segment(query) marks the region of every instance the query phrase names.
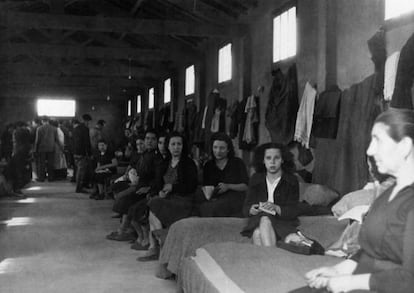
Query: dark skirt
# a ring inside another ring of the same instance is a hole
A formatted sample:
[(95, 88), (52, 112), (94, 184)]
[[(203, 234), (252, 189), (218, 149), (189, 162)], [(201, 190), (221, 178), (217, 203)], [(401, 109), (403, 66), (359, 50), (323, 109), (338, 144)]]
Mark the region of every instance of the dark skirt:
[(100, 184), (105, 184), (107, 179), (111, 178), (113, 174), (112, 172), (107, 172), (103, 173), (94, 173), (93, 178), (93, 182)]
[(249, 217), (248, 223), (241, 233), (242, 235), (250, 238), (256, 228), (260, 225), (260, 221), (262, 217), (268, 217), (272, 224), (273, 229), (274, 229), (277, 240), (282, 240), (291, 233), (295, 233), (299, 224), (298, 220), (289, 221), (285, 220), (282, 220), (275, 216), (263, 212), (253, 216)]
[(118, 193), (129, 188), (130, 186), (129, 181), (120, 181), (115, 183), (111, 185), (112, 192), (117, 193)]
[(149, 208), (152, 213), (160, 220), (164, 228), (168, 227), (177, 221), (184, 218), (190, 217), (192, 213), (193, 201), (191, 197), (183, 197), (176, 195), (171, 195), (166, 198), (155, 197), (151, 199), (148, 203)]
[(242, 217), (242, 210), (244, 202), (245, 196), (245, 192), (229, 191), (212, 199), (202, 202), (199, 206), (199, 213), (201, 217)]
[(130, 193), (121, 197), (116, 199), (113, 206), (113, 211), (120, 214), (128, 214), (129, 209), (136, 203), (143, 199), (147, 195), (136, 195), (135, 190)]
[(137, 202), (129, 208), (128, 212), (128, 216), (130, 220), (142, 225), (147, 225), (148, 223), (148, 218), (149, 212), (148, 201), (146, 198)]

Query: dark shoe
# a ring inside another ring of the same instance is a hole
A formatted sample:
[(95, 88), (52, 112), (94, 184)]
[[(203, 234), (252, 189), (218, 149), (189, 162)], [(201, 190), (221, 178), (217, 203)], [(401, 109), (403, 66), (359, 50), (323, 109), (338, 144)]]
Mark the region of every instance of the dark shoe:
[(96, 200), (103, 200), (104, 199), (104, 195), (102, 194), (98, 194), (100, 195), (97, 195), (93, 198)]
[(85, 191), (87, 190), (81, 188), (79, 189), (77, 188), (75, 192), (78, 193), (88, 193), (88, 191)]
[(133, 242), (135, 243), (131, 245), (131, 249), (137, 250), (140, 251), (144, 251), (148, 250), (149, 246), (149, 244), (148, 244), (144, 246), (137, 242)]
[(44, 179), (38, 179), (40, 178), (36, 179), (36, 182), (44, 182), (46, 180)]
[(156, 273), (156, 277), (161, 279), (170, 280), (174, 280), (175, 276), (174, 274), (170, 272), (167, 268), (167, 264), (159, 264)]
[(88, 197), (91, 199), (97, 199), (95, 198), (99, 195), (97, 194), (99, 193), (95, 192), (93, 193)]
[(120, 218), (123, 216), (120, 214), (116, 214), (111, 217), (113, 218)]
[(114, 232), (110, 234), (105, 237), (110, 240), (121, 241), (129, 241), (135, 239), (135, 236), (133, 234), (127, 233), (122, 233)]
[(147, 256), (139, 257), (138, 256), (137, 261), (144, 262), (153, 261), (157, 261), (159, 259), (159, 255), (157, 252), (156, 254), (152, 254)]

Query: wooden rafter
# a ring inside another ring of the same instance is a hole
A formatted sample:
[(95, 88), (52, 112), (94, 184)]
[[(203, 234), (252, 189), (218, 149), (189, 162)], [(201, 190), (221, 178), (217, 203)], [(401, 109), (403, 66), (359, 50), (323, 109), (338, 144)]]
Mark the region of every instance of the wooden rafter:
[(110, 47), (88, 47), (70, 46), (48, 45), (28, 43), (23, 44), (13, 43), (14, 44), (9, 43), (0, 47), (0, 56), (11, 57), (19, 55), (47, 56), (59, 58), (87, 58), (110, 59), (128, 59), (128, 56), (135, 60), (158, 60), (173, 59), (173, 52), (167, 52), (163, 50), (151, 49), (124, 48)]
[(0, 12), (0, 25), (8, 27), (21, 28), (51, 29), (108, 32), (112, 32), (136, 34), (155, 34), (168, 35), (173, 34), (187, 36), (204, 36), (215, 37), (237, 35), (243, 34), (246, 28), (241, 25), (231, 25), (221, 26), (209, 24), (199, 24), (195, 26), (190, 23), (179, 21), (156, 20), (110, 17), (97, 17), (65, 15), (57, 15), (30, 13)]
[(108, 85), (108, 81), (113, 87), (134, 88), (136, 87), (141, 83), (148, 83), (154, 80), (150, 78), (137, 78), (133, 80), (124, 79), (115, 77), (107, 78), (109, 77), (96, 77), (74, 76), (68, 76), (46, 75), (41, 76), (23, 75), (16, 76), (11, 74), (8, 79), (0, 81), (0, 85), (7, 87), (30, 86), (30, 85), (41, 86), (54, 86), (58, 85), (63, 86), (73, 86), (92, 87), (103, 86)]
[(42, 66), (30, 66), (30, 64), (11, 64), (11, 66), (4, 65), (1, 72), (6, 74), (19, 76), (22, 75), (29, 74), (33, 76), (38, 75), (55, 75), (59, 76), (63, 75), (72, 76), (93, 76), (100, 77), (98, 76), (117, 77), (125, 79), (131, 74), (131, 79), (134, 78), (151, 77), (156, 78), (167, 74), (168, 73), (160, 68), (155, 69), (151, 67), (151, 69), (143, 67), (139, 68), (133, 67), (129, 68), (129, 67), (121, 64), (112, 62), (108, 64), (104, 64), (100, 66), (86, 65), (83, 63), (77, 65), (69, 64), (64, 64), (56, 62), (51, 59), (50, 58), (48, 64), (42, 64)]
[[(130, 13), (129, 11), (130, 16), (134, 16), (137, 11), (142, 4), (145, 0), (136, 0), (135, 4), (134, 5), (130, 11)], [(119, 39), (120, 40), (122, 40), (126, 35), (126, 33), (122, 33)]]
[(109, 95), (113, 98), (128, 98), (135, 95), (142, 88), (147, 86), (143, 83), (139, 85), (141, 86), (134, 89), (129, 89), (125, 93), (122, 88), (115, 88), (112, 86), (108, 89), (106, 85), (100, 86), (62, 86), (56, 85), (52, 86), (20, 85), (16, 87), (9, 87), (1, 91), (1, 97), (26, 98), (32, 98), (44, 96), (55, 96), (62, 97), (66, 96), (72, 98), (106, 100), (107, 95)]

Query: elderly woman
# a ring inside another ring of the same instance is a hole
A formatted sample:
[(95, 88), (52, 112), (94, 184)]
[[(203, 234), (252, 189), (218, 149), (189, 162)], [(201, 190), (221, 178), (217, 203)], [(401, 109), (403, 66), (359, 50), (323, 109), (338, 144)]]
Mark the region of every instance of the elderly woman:
[(348, 292), (356, 290), (382, 292), (405, 293), (413, 292), (414, 284), (414, 148), (414, 112), (410, 110), (390, 110), (378, 116), (374, 124), (371, 134), (371, 141), (366, 154), (373, 157), (380, 173), (392, 175), (396, 180), (395, 184), (381, 194), (374, 202), (365, 218), (359, 236), (361, 250), (351, 258), (331, 267), (323, 267), (312, 270), (306, 274), (307, 281), (310, 288), (303, 288), (296, 292), (314, 292), (312, 288), (324, 288), (330, 292)]
[(205, 195), (205, 200), (199, 205), (199, 212), (201, 217), (219, 217), (242, 216), (242, 209), (245, 197), (245, 191), (247, 190), (248, 176), (245, 164), (240, 158), (235, 157), (233, 145), (230, 137), (223, 133), (215, 133), (211, 139), (212, 159), (206, 162), (203, 168), (203, 188)]
[(244, 208), (244, 214), (250, 218), (247, 227), (243, 230), (242, 234), (253, 238), (253, 243), (260, 246), (275, 246), (277, 239), (283, 239), (289, 234), (295, 232), (298, 224), (297, 216), (299, 215), (298, 203), (299, 197), (299, 184), (296, 176), (289, 172), (293, 170), (294, 165), (291, 159), (291, 154), (287, 151), (283, 145), (274, 143), (267, 143), (258, 147), (255, 152), (255, 165), (256, 172), (252, 177), (249, 184), (249, 188)]

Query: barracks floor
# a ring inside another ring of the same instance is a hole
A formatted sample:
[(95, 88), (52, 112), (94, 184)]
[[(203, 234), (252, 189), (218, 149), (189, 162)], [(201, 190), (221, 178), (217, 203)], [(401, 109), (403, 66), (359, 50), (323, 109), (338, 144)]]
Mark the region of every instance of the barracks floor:
[(140, 292), (175, 292), (175, 285), (174, 281), (157, 279), (154, 275), (157, 262), (137, 263), (136, 258), (145, 252), (132, 251), (127, 243), (106, 240), (104, 236), (117, 227), (118, 219), (112, 219), (111, 200), (97, 201), (89, 199), (87, 194), (75, 194), (73, 184), (66, 182), (31, 184), (24, 192), (27, 196), (24, 200), (14, 199), (0, 199), (0, 293), (51, 292), (71, 292), (80, 293), (97, 292), (101, 293)]

